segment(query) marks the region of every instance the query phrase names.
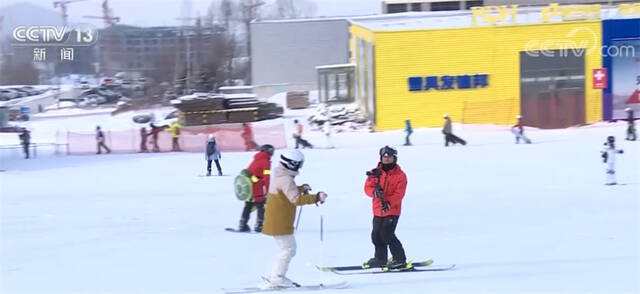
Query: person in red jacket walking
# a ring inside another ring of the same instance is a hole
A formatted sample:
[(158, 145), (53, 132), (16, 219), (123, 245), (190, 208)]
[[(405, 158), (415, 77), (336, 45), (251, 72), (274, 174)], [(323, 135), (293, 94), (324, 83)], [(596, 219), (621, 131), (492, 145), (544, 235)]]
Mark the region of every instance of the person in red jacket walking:
[(257, 145), (254, 140), (253, 133), (252, 129), (250, 125), (246, 123), (242, 123), (242, 130), (241, 137), (243, 138), (245, 146), (245, 150), (248, 151), (256, 150), (258, 146)]
[[(395, 231), (401, 212), (402, 201), (405, 194), (407, 183), (407, 178), (405, 174), (397, 163), (397, 150), (388, 146), (384, 146), (379, 150), (380, 160), (377, 167), (367, 172), (367, 178), (365, 182), (364, 189), (367, 196), (372, 198), (373, 218), (373, 228), (371, 234), (371, 239), (375, 249), (375, 255), (362, 266), (366, 267), (379, 267), (386, 266), (393, 269), (398, 269), (407, 267), (405, 252), (401, 243), (395, 235)], [(387, 261), (387, 256), (388, 248), (392, 256), (392, 261)]]
[(264, 206), (265, 202), (265, 196), (269, 190), (270, 176), (270, 168), (271, 164), (270, 160), (274, 152), (274, 148), (271, 144), (261, 145), (258, 153), (255, 154), (253, 160), (247, 169), (250, 175), (251, 182), (253, 183), (252, 190), (253, 196), (250, 200), (245, 202), (245, 206), (243, 209), (239, 224), (239, 228), (238, 231), (245, 232), (251, 231), (247, 223), (250, 217), (250, 214), (254, 206), (257, 208), (257, 219), (254, 227), (254, 231), (261, 232), (263, 227), (265, 210)]

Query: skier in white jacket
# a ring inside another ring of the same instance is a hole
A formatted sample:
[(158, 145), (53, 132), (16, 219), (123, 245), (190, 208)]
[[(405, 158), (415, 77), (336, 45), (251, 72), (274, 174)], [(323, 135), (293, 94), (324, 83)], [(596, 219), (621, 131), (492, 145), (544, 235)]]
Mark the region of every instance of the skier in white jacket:
[(607, 142), (604, 143), (605, 147), (601, 152), (601, 157), (603, 158), (603, 162), (607, 164), (606, 173), (607, 176), (606, 185), (616, 185), (615, 172), (616, 153), (620, 154), (624, 153), (622, 149), (615, 149), (615, 136), (607, 136)]

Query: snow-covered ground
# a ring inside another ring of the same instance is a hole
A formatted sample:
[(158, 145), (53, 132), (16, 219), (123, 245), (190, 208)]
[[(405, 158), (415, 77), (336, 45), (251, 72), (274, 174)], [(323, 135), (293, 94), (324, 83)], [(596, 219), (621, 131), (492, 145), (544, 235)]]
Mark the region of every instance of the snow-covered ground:
[[(336, 149), (303, 150), (306, 160), (297, 183), (309, 183), (315, 191), (325, 191), (330, 196), (324, 206), (304, 206), (297, 237), (298, 249), (287, 276), (301, 283), (348, 281), (351, 288), (325, 292), (336, 293), (640, 293), (640, 142), (623, 141), (625, 125), (601, 123), (594, 126), (559, 130), (529, 130), (527, 134), (535, 144), (517, 145), (505, 127), (457, 125), (453, 129), (470, 144), (445, 148), (439, 128), (417, 129), (412, 138), (414, 146), (405, 147), (402, 131), (341, 133), (333, 135)], [(221, 288), (258, 285), (279, 250), (271, 237), (259, 234), (236, 234), (223, 231), (227, 227), (236, 227), (243, 204), (233, 196), (233, 176), (250, 163), (253, 152), (223, 153), (221, 164), (226, 177), (198, 177), (206, 171), (203, 153), (134, 154), (91, 156), (54, 156), (43, 154), (32, 160), (22, 160), (19, 155), (0, 157), (0, 237), (0, 293), (222, 293)], [(453, 271), (380, 275), (342, 276), (318, 271), (314, 265), (345, 265), (361, 263), (374, 255), (370, 237), (372, 215), (370, 201), (363, 193), (364, 173), (376, 165), (379, 148), (387, 144), (399, 147), (399, 163), (408, 176), (408, 187), (397, 232), (410, 260), (434, 259), (436, 264), (458, 264)], [(130, 119), (119, 121), (117, 116), (103, 114), (62, 119), (45, 118), (29, 122), (35, 130), (54, 130), (62, 127), (92, 130), (98, 122), (104, 127), (129, 128)], [(615, 135), (624, 153), (618, 157), (618, 186), (604, 186), (605, 172), (599, 153), (607, 135)], [(303, 118), (305, 111), (289, 111), (281, 121), (291, 130), (293, 118)], [(323, 146), (323, 136), (319, 131), (306, 135), (314, 145)], [(321, 215), (324, 220), (324, 241), (319, 239)]]

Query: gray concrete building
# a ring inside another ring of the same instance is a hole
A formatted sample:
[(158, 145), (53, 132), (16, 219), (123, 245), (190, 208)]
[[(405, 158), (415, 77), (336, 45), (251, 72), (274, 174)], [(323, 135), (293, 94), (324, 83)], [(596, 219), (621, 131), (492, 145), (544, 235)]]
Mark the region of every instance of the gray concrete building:
[(222, 32), (221, 28), (213, 28), (201, 26), (169, 27), (138, 27), (123, 25), (115, 25), (99, 31), (100, 40), (97, 45), (99, 66), (98, 70), (101, 75), (112, 75), (118, 72), (140, 72), (147, 76), (153, 76), (160, 71), (174, 70), (185, 66), (189, 60), (192, 72), (196, 72), (199, 65), (209, 62), (213, 53), (214, 42), (221, 36)]
[(349, 21), (345, 18), (327, 18), (325, 19), (313, 19), (266, 21), (253, 22), (250, 27), (251, 31), (251, 48), (252, 56), (251, 69), (254, 92), (260, 97), (268, 97), (275, 93), (280, 92), (298, 90), (317, 90), (318, 80), (316, 66), (347, 63), (349, 59)]

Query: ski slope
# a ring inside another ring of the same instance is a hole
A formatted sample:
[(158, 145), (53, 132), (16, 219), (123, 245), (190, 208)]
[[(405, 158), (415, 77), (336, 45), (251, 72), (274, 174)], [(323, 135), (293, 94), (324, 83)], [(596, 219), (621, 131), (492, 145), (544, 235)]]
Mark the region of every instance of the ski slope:
[[(454, 132), (469, 142), (467, 146), (444, 147), (439, 128), (416, 129), (411, 141), (416, 145), (405, 147), (402, 131), (341, 133), (333, 135), (336, 149), (303, 150), (306, 160), (297, 183), (309, 183), (315, 191), (325, 191), (330, 196), (324, 206), (304, 206), (296, 237), (298, 248), (287, 277), (302, 284), (349, 281), (351, 288), (324, 292), (335, 293), (640, 293), (640, 142), (623, 141), (625, 125), (602, 123), (592, 126), (559, 130), (528, 130), (526, 134), (535, 144), (517, 145), (506, 127), (454, 125)], [(233, 197), (233, 176), (248, 165), (254, 153), (222, 153), (222, 171), (229, 176), (198, 177), (206, 171), (203, 153), (130, 154), (79, 156), (55, 156), (40, 152), (37, 159), (24, 160), (17, 154), (3, 154), (0, 161), (0, 225), (0, 293), (222, 293), (221, 288), (255, 286), (267, 272), (278, 250), (274, 240), (266, 235), (227, 233), (224, 228), (237, 226), (243, 204)], [(343, 276), (318, 271), (315, 266), (358, 264), (373, 256), (370, 234), (372, 216), (370, 199), (363, 194), (364, 173), (376, 165), (379, 148), (387, 144), (398, 147), (399, 163), (408, 176), (408, 187), (397, 232), (410, 260), (434, 259), (436, 264), (458, 264), (453, 271), (441, 272)], [(607, 135), (616, 135), (618, 147), (626, 151), (617, 159), (618, 186), (605, 186), (604, 164), (598, 154)], [(323, 135), (317, 131), (306, 136), (315, 146), (322, 146)], [(282, 119), (290, 129), (295, 113)], [(324, 239), (320, 242), (320, 217), (324, 220)], [(38, 120), (39, 129), (46, 129), (46, 120)], [(86, 128), (94, 128), (94, 120)]]

